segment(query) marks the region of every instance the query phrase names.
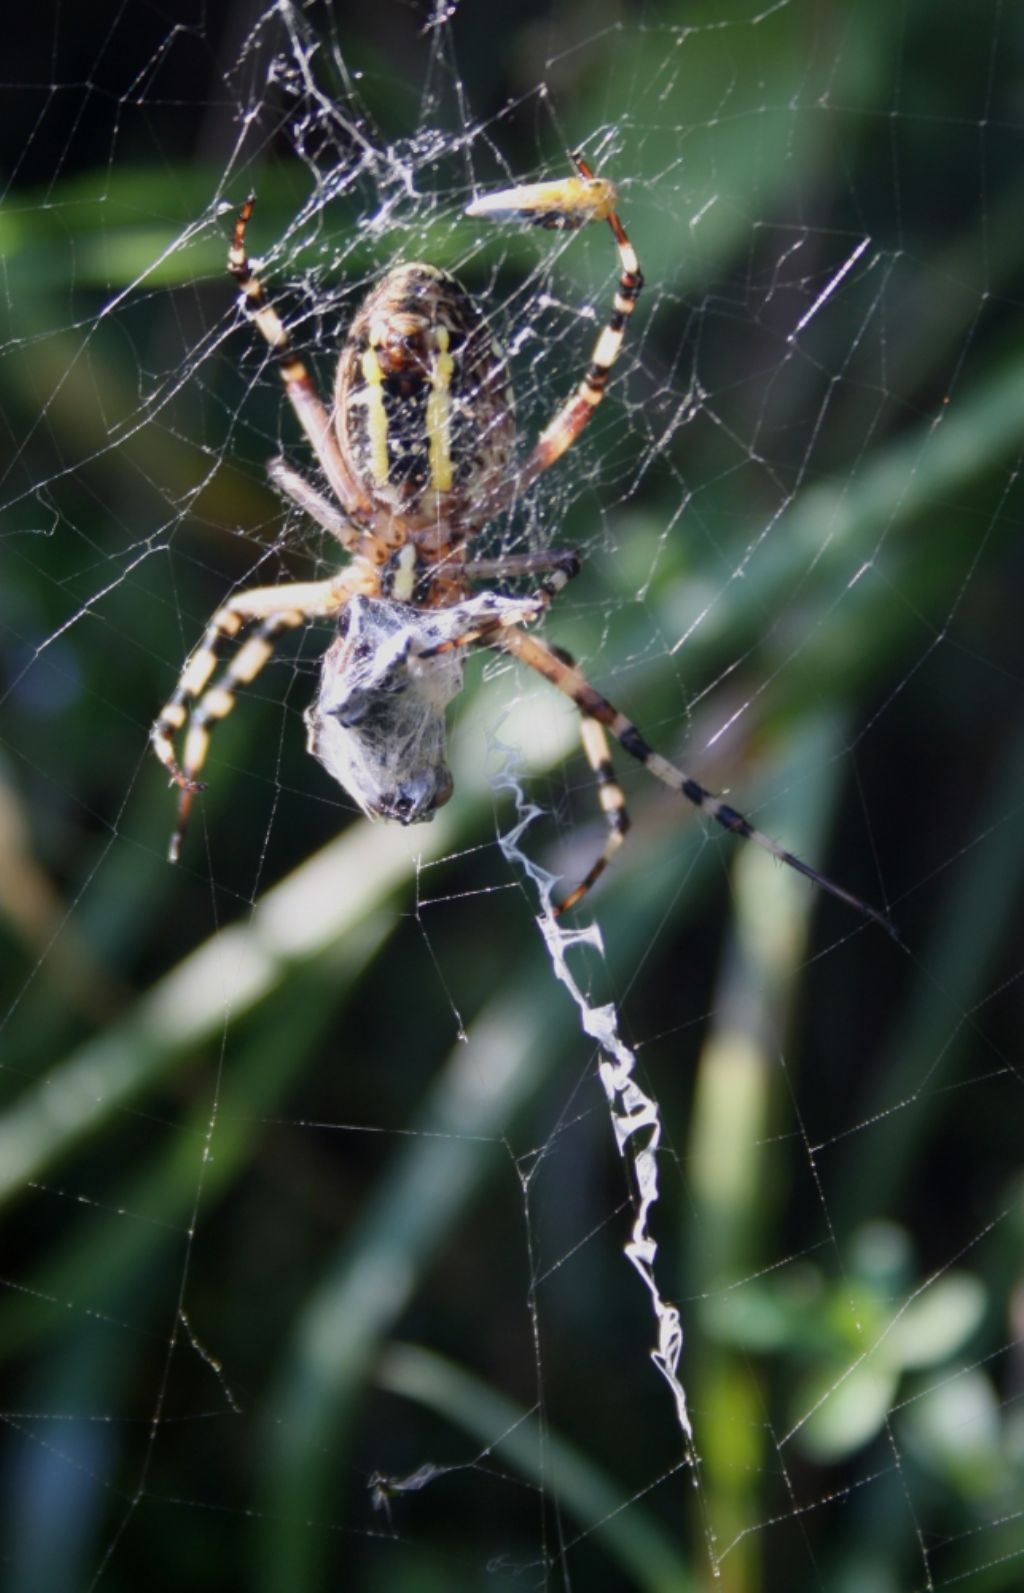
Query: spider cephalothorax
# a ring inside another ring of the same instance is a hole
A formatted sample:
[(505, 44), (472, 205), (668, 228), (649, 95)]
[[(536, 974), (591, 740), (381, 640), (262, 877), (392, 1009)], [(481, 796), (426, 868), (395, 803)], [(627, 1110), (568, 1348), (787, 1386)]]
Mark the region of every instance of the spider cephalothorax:
[[(573, 700), (582, 715), (582, 741), (596, 779), (609, 834), (600, 856), (558, 910), (574, 905), (601, 874), (629, 828), (623, 794), (613, 775), (606, 732), (656, 777), (732, 832), (744, 836), (887, 928), (888, 920), (751, 826), (747, 820), (649, 747), (635, 726), (592, 687), (568, 656), (527, 632), (580, 566), (576, 554), (558, 549), (483, 560), (469, 558), (468, 541), (569, 449), (601, 402), (643, 282), (637, 258), (616, 211), (617, 192), (576, 154), (577, 177), (507, 189), (471, 204), (470, 217), (510, 217), (565, 230), (604, 220), (613, 234), (620, 270), (611, 316), (596, 340), (586, 372), (521, 463), (516, 463), (514, 413), (506, 359), (479, 307), (453, 276), (421, 262), (396, 265), (367, 296), (352, 321), (338, 360), (333, 412), (329, 415), (249, 259), (245, 238), (254, 203), (247, 200), (236, 223), (227, 261), (248, 312), (277, 356), (285, 390), (331, 491), (329, 497), (279, 458), (268, 466), (275, 485), (339, 542), (348, 561), (328, 580), (239, 591), (215, 615), (151, 732), (155, 751), (181, 792), (170, 856), (177, 858), (214, 723), (232, 711), (238, 686), (248, 685), (267, 662), (280, 632), (316, 621), (335, 621), (338, 632), (323, 661), (318, 696), (306, 713), (309, 749), (370, 818), (427, 821), (452, 793), (445, 753), (445, 709), (462, 686), (462, 660), (470, 646), (493, 648), (521, 660)], [(541, 574), (533, 591), (519, 597), (472, 587), (485, 580), (513, 581)], [(251, 632), (214, 682), (218, 646), (251, 626)], [(180, 763), (174, 739), (185, 731)]]

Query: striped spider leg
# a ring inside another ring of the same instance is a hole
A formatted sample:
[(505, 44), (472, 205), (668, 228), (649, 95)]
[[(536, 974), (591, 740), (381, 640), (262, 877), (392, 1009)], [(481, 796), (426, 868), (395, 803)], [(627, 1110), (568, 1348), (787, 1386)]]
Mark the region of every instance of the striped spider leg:
[(579, 885), (555, 908), (556, 917), (577, 904), (605, 870), (630, 827), (623, 794), (615, 778), (606, 731), (653, 776), (732, 833), (751, 841), (829, 894), (879, 925), (899, 943), (899, 936), (887, 916), (818, 871), (754, 826), (743, 816), (649, 746), (634, 724), (591, 685), (568, 655), (514, 626), (505, 630), (489, 644), (508, 653), (530, 667), (573, 701), (582, 716), (581, 734), (586, 754), (597, 779), (600, 802), (610, 828), (605, 848)]
[[(289, 401), (310, 443), (331, 488), (347, 516), (366, 515), (370, 505), (338, 442), (334, 421), (320, 397), (306, 364), (294, 349), (291, 335), (274, 308), (267, 300), (261, 280), (251, 264), (246, 245), (246, 231), (254, 209), (255, 199), (251, 194), (238, 215), (228, 253), (228, 269), (238, 285), (246, 311), (267, 343), (278, 357), (278, 368)], [(344, 545), (353, 545), (350, 538)]]
[[(522, 490), (556, 462), (578, 438), (604, 397), (611, 370), (620, 354), (628, 320), (633, 313), (644, 282), (637, 255), (616, 212), (617, 190), (610, 181), (598, 178), (579, 152), (571, 156), (579, 176), (558, 181), (522, 185), (482, 197), (466, 208), (468, 216), (492, 219), (511, 218), (550, 229), (576, 230), (591, 221), (608, 221), (619, 257), (620, 274), (611, 315), (597, 337), (585, 375), (542, 432), (515, 479), (515, 490)], [(491, 513), (506, 505), (507, 493), (496, 503)]]
[[(237, 688), (250, 685), (271, 657), (276, 640), (284, 632), (314, 621), (338, 616), (354, 593), (344, 574), (327, 580), (248, 589), (235, 595), (215, 613), (151, 731), (152, 748), (179, 790), (177, 817), (168, 850), (169, 861), (177, 863), (195, 794), (204, 788), (199, 778), (208, 752), (212, 725), (226, 717), (235, 706)], [(212, 685), (220, 643), (236, 639), (249, 624), (255, 627)], [(175, 750), (174, 738), (184, 731), (186, 737), (180, 763)]]

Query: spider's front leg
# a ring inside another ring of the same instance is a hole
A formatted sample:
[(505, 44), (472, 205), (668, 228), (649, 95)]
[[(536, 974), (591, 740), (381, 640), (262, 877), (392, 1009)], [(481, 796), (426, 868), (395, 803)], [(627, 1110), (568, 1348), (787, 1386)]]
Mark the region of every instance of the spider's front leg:
[(617, 192), (612, 182), (598, 178), (578, 152), (571, 157), (579, 176), (558, 181), (522, 185), (482, 197), (467, 208), (467, 215), (492, 219), (509, 217), (549, 228), (575, 230), (592, 221), (608, 221), (619, 257), (620, 273), (611, 316), (597, 337), (585, 376), (542, 432), (518, 476), (517, 485), (521, 489), (554, 464), (576, 440), (603, 399), (612, 367), (620, 354), (627, 322), (633, 312), (644, 282), (636, 253), (616, 212)]
[[(237, 687), (249, 685), (268, 662), (279, 634), (314, 620), (338, 615), (352, 593), (340, 577), (326, 581), (259, 588), (237, 594), (213, 616), (199, 644), (187, 662), (175, 690), (152, 727), (151, 740), (155, 753), (180, 791), (176, 826), (169, 845), (169, 861), (177, 862), (195, 793), (203, 788), (198, 778), (206, 759), (213, 724), (225, 718), (235, 706)], [(218, 663), (218, 646), (225, 640), (234, 640), (246, 625), (256, 625), (213, 685), (209, 684)], [(175, 739), (184, 729), (186, 737), (180, 762), (175, 750)]]
[(632, 722), (592, 687), (578, 667), (566, 656), (518, 628), (504, 629), (491, 644), (526, 663), (572, 700), (583, 716), (584, 745), (598, 779), (610, 831), (604, 852), (580, 884), (555, 911), (559, 913), (576, 904), (605, 869), (610, 858), (621, 843), (627, 826), (621, 790), (615, 782), (602, 727), (655, 777), (731, 832), (751, 841), (831, 895), (873, 921), (900, 940), (887, 916), (835, 883), (750, 824), (747, 819), (650, 747)]

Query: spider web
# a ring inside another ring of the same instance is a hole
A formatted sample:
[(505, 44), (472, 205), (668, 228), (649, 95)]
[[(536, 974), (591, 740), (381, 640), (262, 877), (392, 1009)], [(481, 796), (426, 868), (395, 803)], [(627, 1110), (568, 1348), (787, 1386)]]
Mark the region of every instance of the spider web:
[[(137, 3), (32, 16), (9, 55), (2, 356), (4, 426), (0, 846), (4, 1419), (3, 1584), (19, 1590), (137, 1587), (162, 1576), (264, 1588), (647, 1587), (1016, 1589), (1021, 1579), (1020, 839), (1024, 757), (1018, 726), (1021, 457), (1019, 14), (990, 2), (961, 18), (924, 0), (566, 6), (268, 4), (155, 11)], [(429, 827), (369, 826), (305, 752), (301, 719), (329, 631), (292, 636), (214, 738), (182, 864), (165, 863), (174, 806), (146, 736), (209, 617), (233, 590), (330, 573), (336, 551), (269, 489), (265, 461), (276, 453), (317, 479), (265, 344), (240, 315), (223, 263), (233, 216), (256, 193), (249, 240), (273, 301), (327, 393), (339, 339), (363, 293), (397, 259), (424, 259), (458, 274), (510, 353), (523, 450), (577, 381), (610, 307), (618, 267), (606, 227), (550, 234), (467, 219), (466, 205), (491, 188), (564, 175), (574, 148), (614, 182), (648, 282), (605, 401), (578, 446), (479, 541), (479, 555), (578, 546), (585, 566), (543, 626), (656, 746), (811, 863), (894, 916), (900, 947), (757, 850), (722, 834), (619, 756), (634, 829), (599, 888), (558, 931), (543, 914), (547, 890), (582, 878), (605, 835), (570, 702), (497, 656), (473, 660), (451, 723), (456, 796)]]

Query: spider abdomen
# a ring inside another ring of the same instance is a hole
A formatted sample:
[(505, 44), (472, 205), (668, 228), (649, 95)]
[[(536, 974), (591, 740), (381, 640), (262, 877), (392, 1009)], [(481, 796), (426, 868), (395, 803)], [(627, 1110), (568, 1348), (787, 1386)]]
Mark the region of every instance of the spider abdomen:
[(473, 524), (487, 517), (487, 497), (508, 473), (514, 446), (514, 413), (506, 358), (473, 300), (455, 278), (426, 264), (411, 263), (393, 268), (365, 299), (352, 324), (339, 359), (335, 396), (335, 425), (342, 458), (375, 512), (390, 511), (415, 528), (432, 526), (440, 518)]

